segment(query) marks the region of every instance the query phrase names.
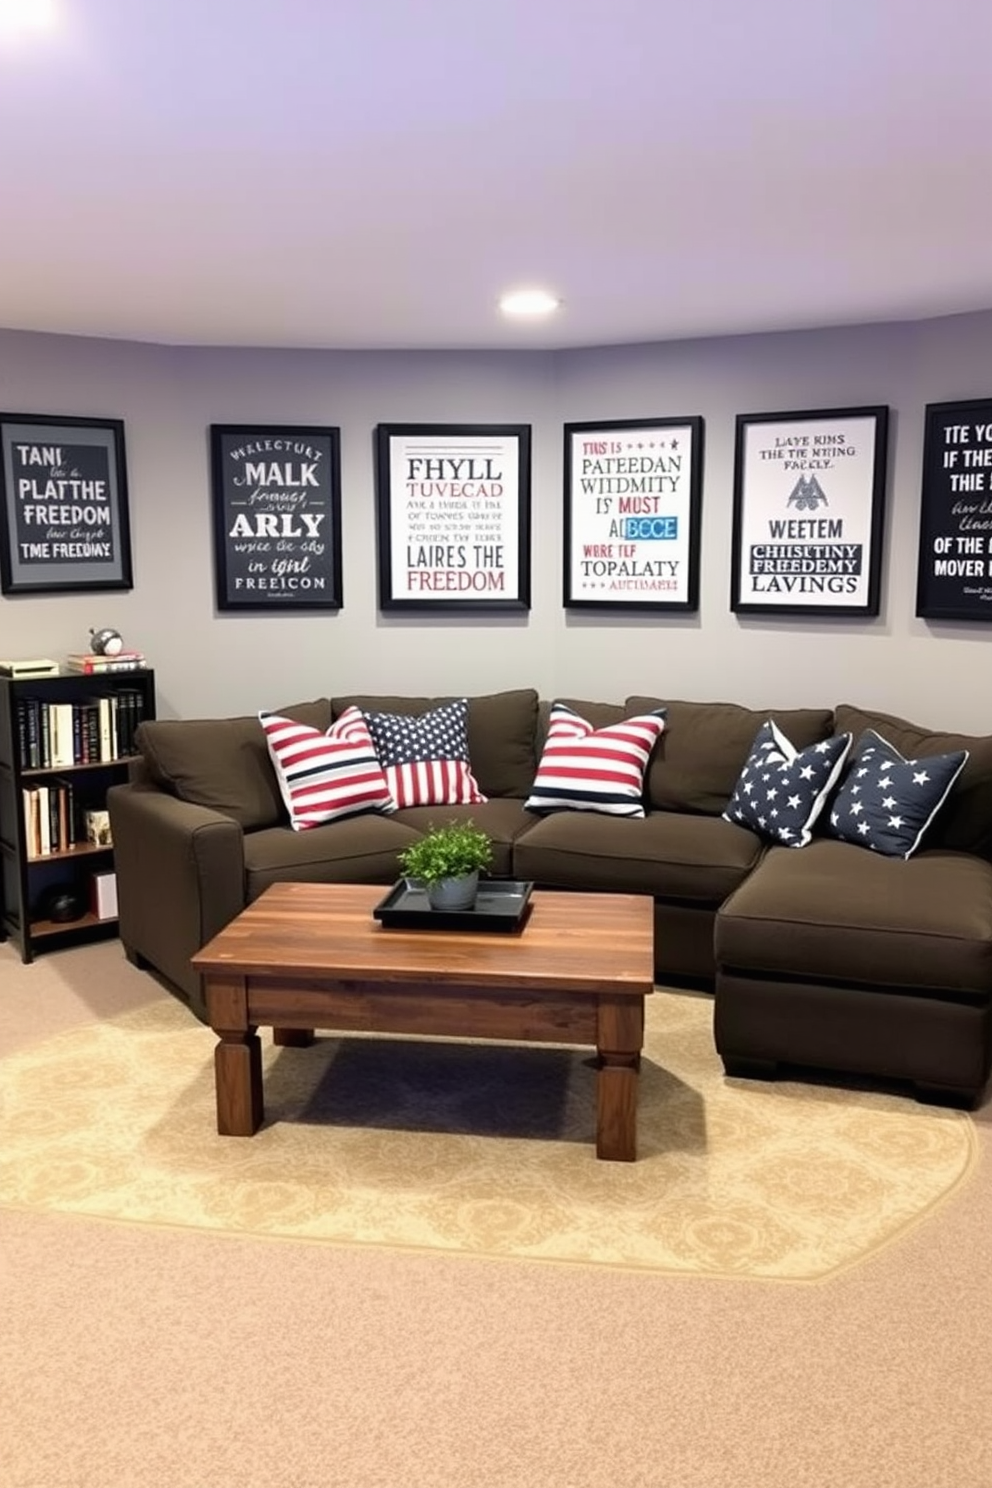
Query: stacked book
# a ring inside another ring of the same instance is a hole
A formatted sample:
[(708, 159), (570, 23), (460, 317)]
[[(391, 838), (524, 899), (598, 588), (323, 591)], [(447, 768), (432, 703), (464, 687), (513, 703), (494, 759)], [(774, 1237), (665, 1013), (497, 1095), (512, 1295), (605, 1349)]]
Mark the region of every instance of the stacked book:
[(55, 702), (26, 696), (18, 697), (15, 704), (15, 726), (20, 764), (23, 769), (62, 769), (74, 766), (113, 762), (133, 756), (136, 750), (135, 735), (144, 715), (144, 697), (140, 689), (122, 686), (113, 694), (72, 702)]
[(136, 650), (123, 650), (113, 655), (98, 653), (70, 653), (66, 659), (67, 670), (84, 674), (98, 674), (143, 669), (147, 664), (143, 653)]

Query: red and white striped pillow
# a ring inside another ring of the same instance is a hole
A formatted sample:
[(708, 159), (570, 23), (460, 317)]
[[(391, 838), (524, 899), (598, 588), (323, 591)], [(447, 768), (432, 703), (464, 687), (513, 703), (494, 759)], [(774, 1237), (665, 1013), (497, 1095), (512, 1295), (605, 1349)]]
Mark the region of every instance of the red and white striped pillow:
[(644, 775), (653, 747), (665, 728), (665, 709), (631, 718), (598, 730), (567, 705), (556, 701), (551, 708), (549, 729), (534, 783), (525, 808), (538, 814), (566, 810), (593, 811), (622, 817), (643, 818)]
[(259, 717), (292, 827), (299, 831), (365, 812), (391, 813), (396, 808), (364, 718), (358, 707), (349, 707), (325, 733), (274, 713), (260, 712)]

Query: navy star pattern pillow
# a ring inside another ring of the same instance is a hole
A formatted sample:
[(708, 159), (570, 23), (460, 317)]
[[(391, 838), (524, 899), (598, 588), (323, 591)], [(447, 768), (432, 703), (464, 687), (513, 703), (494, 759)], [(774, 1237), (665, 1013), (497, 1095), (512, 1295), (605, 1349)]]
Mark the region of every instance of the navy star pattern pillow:
[(770, 718), (759, 730), (723, 816), (726, 820), (748, 828), (768, 840), (784, 846), (803, 847), (811, 841), (813, 827), (840, 775), (852, 740), (851, 733), (831, 737), (799, 752)]
[(429, 805), (480, 804), (486, 801), (470, 769), (467, 740), (468, 699), (460, 699), (417, 716), (369, 712), (364, 715), (392, 797), (397, 807)]
[(919, 846), (925, 832), (948, 795), (970, 754), (965, 750), (908, 761), (875, 730), (868, 730), (859, 738), (829, 814), (825, 830), (828, 836), (860, 845), (884, 855), (908, 859)]

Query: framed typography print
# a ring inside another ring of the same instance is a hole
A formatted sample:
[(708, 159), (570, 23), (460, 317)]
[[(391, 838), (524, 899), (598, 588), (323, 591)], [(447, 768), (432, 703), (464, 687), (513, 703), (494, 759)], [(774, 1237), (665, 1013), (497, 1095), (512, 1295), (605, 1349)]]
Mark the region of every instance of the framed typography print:
[(123, 422), (119, 420), (38, 415), (0, 414), (0, 582), (4, 594), (32, 594), (95, 590), (124, 590), (133, 587)]
[(873, 616), (879, 612), (881, 561), (887, 451), (888, 410), (885, 405), (799, 412), (738, 415), (736, 426), (732, 561), (731, 608), (738, 613)]
[(376, 480), (380, 609), (406, 612), (526, 611), (530, 607), (530, 425), (380, 424), (376, 431)]
[(703, 425), (701, 417), (568, 423), (564, 430), (564, 607), (588, 609), (695, 611), (698, 607), (698, 577)]
[(926, 407), (916, 613), (924, 618), (992, 622), (992, 399), (930, 404)]
[(339, 610), (343, 602), (340, 526), (340, 441), (337, 427), (249, 425), (210, 425), (216, 604), (221, 611), (311, 611)]

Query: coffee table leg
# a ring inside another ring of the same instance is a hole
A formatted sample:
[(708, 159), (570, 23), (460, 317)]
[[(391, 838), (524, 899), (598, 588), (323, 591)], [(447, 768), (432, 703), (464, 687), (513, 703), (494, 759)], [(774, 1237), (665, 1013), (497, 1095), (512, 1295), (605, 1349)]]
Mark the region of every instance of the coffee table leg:
[(282, 1047), (307, 1047), (312, 1045), (314, 1041), (314, 1029), (305, 1029), (273, 1027), (273, 1044)]
[(637, 1087), (640, 1053), (643, 1041), (644, 999), (603, 999), (599, 1002), (597, 1048), (599, 1067), (597, 1078), (597, 1159), (633, 1162), (636, 1158)]
[(264, 1117), (261, 1056), (261, 1043), (254, 1027), (245, 1030), (231, 1031), (217, 1030), (220, 1040), (215, 1050), (215, 1078), (218, 1133), (224, 1135), (250, 1136), (257, 1130)]

